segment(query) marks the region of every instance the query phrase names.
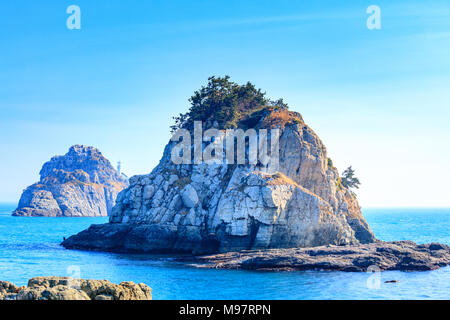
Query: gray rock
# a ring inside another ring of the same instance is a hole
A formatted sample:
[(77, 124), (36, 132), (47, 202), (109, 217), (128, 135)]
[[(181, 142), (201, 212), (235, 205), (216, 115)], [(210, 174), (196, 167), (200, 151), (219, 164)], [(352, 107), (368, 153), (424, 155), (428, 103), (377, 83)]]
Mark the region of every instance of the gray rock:
[(152, 198), (154, 194), (155, 190), (154, 186), (152, 185), (146, 185), (144, 188), (144, 195), (143, 193), (144, 200), (148, 200)]
[(187, 208), (192, 208), (196, 206), (199, 200), (196, 190), (190, 185), (188, 185), (183, 189), (182, 193), (182, 197), (183, 203)]
[(128, 186), (128, 180), (114, 169), (109, 162), (96, 148), (76, 145), (71, 147), (66, 155), (53, 157), (50, 161), (44, 164), (40, 173), (40, 181), (26, 189), (21, 196), (18, 207), (14, 212), (13, 216), (40, 216), (63, 217), (106, 216), (110, 213), (119, 192)]

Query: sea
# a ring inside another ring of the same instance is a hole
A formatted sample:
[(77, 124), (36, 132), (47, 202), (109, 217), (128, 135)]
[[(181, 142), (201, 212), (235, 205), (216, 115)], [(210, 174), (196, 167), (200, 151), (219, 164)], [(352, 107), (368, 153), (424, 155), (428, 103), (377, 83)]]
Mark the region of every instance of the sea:
[[(216, 299), (222, 300), (235, 299), (328, 299), (397, 299), (450, 299), (450, 266), (433, 271), (412, 272), (392, 271), (368, 273), (336, 272), (332, 271), (260, 272), (236, 270), (223, 270), (198, 268), (174, 261), (173, 257), (157, 255), (120, 254), (71, 250), (64, 249), (60, 244), (63, 238), (74, 234), (94, 224), (106, 223), (108, 218), (28, 218), (11, 216), (16, 204), (1, 203), (0, 208), (0, 280), (10, 281), (18, 285), (26, 285), (28, 279), (38, 276), (70, 276), (88, 279), (105, 279), (115, 283), (129, 281), (148, 284), (152, 289), (154, 299), (191, 299), (195, 300)], [(362, 210), (378, 239), (387, 241), (402, 240), (410, 240), (420, 243), (438, 242), (450, 245), (450, 208), (434, 209), (379, 208)], [(397, 280), (397, 283), (384, 283), (390, 280)]]

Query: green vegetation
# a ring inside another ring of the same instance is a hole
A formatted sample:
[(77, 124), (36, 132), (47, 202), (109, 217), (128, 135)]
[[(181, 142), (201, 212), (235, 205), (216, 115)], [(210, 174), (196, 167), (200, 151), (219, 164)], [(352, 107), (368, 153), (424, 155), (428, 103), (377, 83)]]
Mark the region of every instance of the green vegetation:
[(349, 166), (343, 173), (343, 175), (341, 178), (341, 184), (346, 188), (350, 189), (354, 188), (359, 189), (360, 184), (361, 184), (358, 178), (356, 177), (355, 176), (355, 172), (352, 167), (353, 166)]
[(342, 179), (343, 178), (339, 177), (337, 178), (337, 182), (336, 182), (338, 190), (343, 190)]
[(252, 114), (270, 108), (284, 110), (288, 109), (288, 105), (281, 99), (274, 101), (267, 99), (261, 89), (257, 89), (252, 83), (248, 82), (244, 85), (237, 84), (229, 80), (230, 76), (220, 77), (213, 77), (208, 78), (208, 84), (199, 90), (194, 92), (194, 94), (189, 100), (191, 106), (188, 112), (174, 117), (175, 123), (171, 128), (172, 132), (180, 128), (184, 128), (189, 129), (193, 128), (194, 121), (202, 121), (207, 127), (211, 127), (216, 121), (219, 129), (236, 128), (240, 121)]
[(333, 162), (331, 158), (327, 158), (327, 163), (329, 168), (333, 168)]

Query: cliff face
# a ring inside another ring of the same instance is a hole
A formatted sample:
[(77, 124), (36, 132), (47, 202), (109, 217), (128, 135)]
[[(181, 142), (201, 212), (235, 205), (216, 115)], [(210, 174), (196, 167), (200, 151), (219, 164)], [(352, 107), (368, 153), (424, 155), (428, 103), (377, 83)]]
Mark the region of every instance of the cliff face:
[(342, 245), (374, 242), (375, 237), (364, 219), (355, 196), (341, 185), (337, 169), (329, 165), (326, 148), (316, 134), (304, 122), (299, 113), (269, 109), (250, 121), (254, 129), (269, 128), (280, 128), (279, 149), (279, 166), (275, 172), (268, 166), (259, 165), (201, 164), (174, 164), (170, 154), (177, 143), (169, 142), (158, 166), (148, 175), (137, 176), (130, 178), (130, 187), (120, 193), (111, 214), (109, 224), (92, 226), (87, 230), (66, 240), (63, 245), (68, 248), (80, 248), (119, 251), (154, 252), (185, 252), (200, 253), (233, 251), (247, 249), (306, 247), (330, 244)]
[(22, 194), (18, 207), (14, 212), (13, 216), (43, 216), (60, 217), (107, 216), (110, 212), (120, 191), (128, 186), (128, 181), (115, 170), (107, 159), (96, 148), (79, 145), (71, 147), (66, 155), (53, 157), (50, 161), (44, 164), (40, 172), (40, 181), (28, 187)]

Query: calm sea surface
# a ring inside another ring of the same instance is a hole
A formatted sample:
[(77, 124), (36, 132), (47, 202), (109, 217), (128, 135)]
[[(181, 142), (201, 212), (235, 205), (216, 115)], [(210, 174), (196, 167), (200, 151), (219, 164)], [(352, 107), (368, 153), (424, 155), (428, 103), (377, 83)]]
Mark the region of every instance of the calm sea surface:
[[(28, 279), (37, 276), (73, 276), (79, 274), (82, 278), (105, 279), (118, 283), (122, 281), (144, 282), (152, 287), (154, 299), (450, 299), (450, 267), (428, 272), (405, 272), (391, 271), (378, 274), (310, 271), (304, 272), (258, 272), (199, 269), (176, 263), (167, 257), (144, 255), (130, 255), (66, 250), (59, 245), (63, 238), (79, 232), (93, 223), (97, 224), (106, 222), (108, 218), (26, 218), (10, 217), (11, 212), (15, 209), (15, 204), (0, 204), (0, 280), (10, 281), (20, 285), (25, 285)], [(365, 216), (378, 238), (384, 240), (412, 240), (418, 243), (438, 242), (450, 244), (450, 209), (371, 209), (364, 211)], [(398, 279), (399, 283), (385, 284), (384, 281)]]

